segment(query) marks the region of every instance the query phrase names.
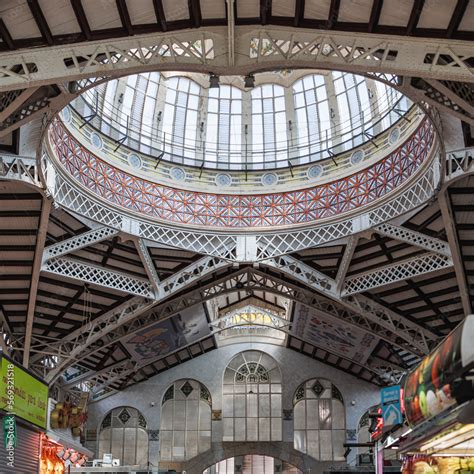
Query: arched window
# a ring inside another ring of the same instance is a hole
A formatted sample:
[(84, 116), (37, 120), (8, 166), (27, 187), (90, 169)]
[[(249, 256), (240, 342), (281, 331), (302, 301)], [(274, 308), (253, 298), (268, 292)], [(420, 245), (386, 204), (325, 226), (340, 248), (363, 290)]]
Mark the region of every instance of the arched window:
[(224, 430), (223, 441), (282, 441), (281, 402), (281, 374), (277, 363), (267, 354), (257, 351), (246, 351), (235, 356), (228, 365), (224, 373), (223, 388), (223, 418)]
[(318, 153), (332, 147), (332, 134), (329, 104), (324, 76), (320, 75), (309, 75), (295, 82), (293, 86), (293, 93), (295, 109), (297, 139), (299, 155), (301, 156)]
[(344, 461), (345, 423), (345, 413), (342, 395), (335, 385), (325, 379), (318, 378), (307, 381), (300, 385), (295, 393), (293, 402), (294, 406), (294, 448), (316, 459), (323, 461)]
[(171, 153), (175, 155), (172, 159), (177, 160), (184, 157), (184, 163), (191, 165), (195, 164), (194, 160), (196, 153), (196, 144), (198, 124), (198, 112), (200, 104), (201, 87), (193, 81), (185, 77), (174, 77), (169, 79), (166, 83), (167, 88), (163, 116), (163, 138), (166, 144), (164, 147), (167, 153)]
[(180, 380), (173, 383), (166, 391), (162, 400), (160, 430), (160, 458), (165, 461), (180, 461), (187, 460), (211, 448), (211, 395), (205, 386), (194, 380)]
[(105, 453), (112, 453), (114, 459), (120, 459), (121, 465), (135, 465), (146, 466), (148, 461), (148, 440), (147, 423), (144, 417), (137, 409), (129, 407), (118, 407), (109, 412), (104, 418), (101, 424), (99, 432), (98, 457), (102, 458)]
[(225, 164), (239, 162), (242, 160), (241, 152), (242, 132), (242, 92), (238, 88), (227, 85), (222, 85), (218, 88), (210, 88), (208, 91), (208, 100), (206, 136), (206, 145), (207, 159), (225, 163)]
[(254, 88), (251, 92), (252, 118), (252, 142), (253, 152), (252, 159), (257, 162), (271, 162), (277, 159), (285, 159), (287, 156), (287, 129), (285, 99), (285, 92), (282, 86), (274, 84), (266, 84)]

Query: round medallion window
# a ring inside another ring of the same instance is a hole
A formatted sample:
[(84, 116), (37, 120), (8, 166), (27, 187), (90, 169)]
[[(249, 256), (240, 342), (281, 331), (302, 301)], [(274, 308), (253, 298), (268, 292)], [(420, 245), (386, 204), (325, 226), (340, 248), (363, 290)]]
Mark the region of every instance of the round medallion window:
[(232, 182), (232, 178), (229, 174), (223, 173), (219, 173), (221, 174), (216, 175), (215, 180), (216, 185), (219, 186), (223, 187), (226, 186), (230, 186)]
[(98, 149), (101, 149), (103, 145), (103, 142), (101, 137), (96, 133), (92, 133), (91, 136), (91, 142), (94, 147)]
[(262, 185), (267, 186), (269, 186), (277, 184), (278, 180), (278, 176), (274, 173), (266, 173), (262, 176), (261, 181)]
[(359, 163), (363, 160), (364, 156), (364, 154), (363, 150), (356, 150), (351, 156), (350, 161), (352, 165), (355, 165)]
[(172, 178), (178, 181), (181, 181), (185, 179), (185, 171), (181, 168), (177, 167), (173, 167), (170, 171), (170, 174)]
[(322, 175), (323, 171), (323, 170), (322, 166), (318, 165), (313, 165), (315, 166), (311, 166), (307, 171), (307, 175), (309, 179), (313, 179), (317, 178)]
[(398, 140), (400, 136), (400, 129), (397, 127), (390, 132), (389, 137), (389, 143), (392, 144), (396, 143)]
[(128, 157), (128, 162), (131, 167), (137, 169), (141, 169), (142, 167), (142, 161), (140, 157), (138, 155), (134, 154), (130, 154)]

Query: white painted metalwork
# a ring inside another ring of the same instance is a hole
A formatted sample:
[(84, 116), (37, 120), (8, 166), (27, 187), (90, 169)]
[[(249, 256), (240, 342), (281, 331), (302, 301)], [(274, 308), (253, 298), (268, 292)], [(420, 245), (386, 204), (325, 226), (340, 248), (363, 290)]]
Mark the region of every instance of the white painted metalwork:
[[(333, 311), (337, 317), (347, 320), (345, 316), (339, 312), (345, 312), (344, 308), (369, 320), (368, 326), (369, 328), (371, 323), (375, 323), (381, 327), (384, 332), (389, 331), (394, 334), (398, 334), (403, 339), (418, 350), (425, 354), (429, 352), (429, 345), (426, 340), (436, 340), (437, 336), (430, 331), (416, 324), (409, 321), (386, 308), (360, 295), (352, 295), (351, 298), (342, 298), (334, 291), (331, 293), (324, 289), (319, 282), (321, 275), (318, 271), (287, 255), (284, 260), (292, 265), (283, 265), (269, 259), (265, 263), (277, 268), (282, 272), (287, 274), (313, 289), (326, 294), (332, 299), (338, 302), (343, 308), (336, 309)], [(328, 282), (325, 284), (335, 289), (335, 281), (326, 276)], [(311, 271), (315, 272), (314, 277), (308, 275)], [(315, 306), (314, 301), (310, 305)], [(289, 297), (294, 299), (294, 295)]]
[(384, 223), (374, 228), (374, 231), (380, 234), (405, 243), (430, 251), (438, 253), (447, 257), (451, 257), (451, 253), (448, 242), (429, 236), (425, 234), (402, 227), (393, 225), (388, 223)]
[(155, 299), (159, 299), (161, 297), (160, 290), (160, 280), (157, 273), (154, 263), (151, 257), (148, 249), (143, 239), (134, 239), (136, 247), (148, 277), (154, 289), (155, 293)]
[(474, 147), (468, 148), (446, 152), (446, 175), (445, 179), (448, 184), (457, 178), (474, 172)]
[(0, 154), (0, 179), (16, 180), (25, 182), (29, 184), (41, 187), (41, 183), (38, 174), (35, 158), (14, 156), (12, 155)]
[(357, 246), (359, 239), (357, 235), (354, 235), (349, 238), (342, 258), (340, 262), (339, 266), (335, 280), (336, 290), (337, 294), (340, 294), (342, 290), (344, 285), (344, 281), (350, 266), (351, 261), (355, 250)]
[(378, 268), (374, 270), (353, 275), (345, 279), (342, 296), (347, 296), (352, 294), (359, 293), (425, 274), (438, 271), (453, 266), (453, 262), (451, 257), (431, 252)]
[(23, 88), (100, 75), (124, 75), (158, 68), (167, 69), (184, 69), (221, 74), (237, 74), (244, 75), (259, 69), (306, 68), (322, 68), (347, 70), (355, 72), (375, 72), (460, 81), (474, 82), (474, 69), (469, 61), (473, 55), (471, 42), (358, 33), (357, 37), (351, 32), (317, 30), (271, 26), (260, 27), (240, 25), (234, 27), (234, 43), (235, 53), (234, 66), (229, 66), (230, 45), (227, 39), (227, 26), (213, 27), (102, 40), (63, 46), (46, 47), (23, 50), (21, 56), (14, 52), (5, 52), (0, 55), (0, 90)]
[(69, 258), (55, 257), (44, 262), (41, 268), (42, 271), (78, 280), (82, 282), (86, 282), (123, 292), (148, 298), (154, 298), (154, 294), (153, 289), (149, 281), (121, 272), (109, 270), (99, 266), (85, 263)]
[(53, 258), (62, 256), (84, 248), (102, 241), (110, 237), (112, 237), (118, 234), (118, 230), (103, 226), (95, 229), (52, 245), (45, 248), (43, 255), (43, 262)]

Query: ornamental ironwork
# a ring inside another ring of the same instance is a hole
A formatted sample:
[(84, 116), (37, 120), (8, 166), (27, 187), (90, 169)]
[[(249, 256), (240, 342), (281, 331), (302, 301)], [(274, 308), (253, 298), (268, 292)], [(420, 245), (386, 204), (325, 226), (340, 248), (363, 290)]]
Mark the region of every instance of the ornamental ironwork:
[(307, 224), (346, 213), (370, 204), (400, 187), (414, 174), (428, 157), (435, 138), (435, 128), (427, 117), (410, 137), (387, 157), (368, 167), (342, 179), (297, 191), (256, 195), (233, 195), (186, 191), (155, 183), (136, 177), (116, 168), (85, 149), (67, 130), (57, 117), (49, 129), (50, 143), (58, 159), (73, 178), (91, 192), (114, 205), (161, 220), (174, 223), (222, 228), (270, 227)]

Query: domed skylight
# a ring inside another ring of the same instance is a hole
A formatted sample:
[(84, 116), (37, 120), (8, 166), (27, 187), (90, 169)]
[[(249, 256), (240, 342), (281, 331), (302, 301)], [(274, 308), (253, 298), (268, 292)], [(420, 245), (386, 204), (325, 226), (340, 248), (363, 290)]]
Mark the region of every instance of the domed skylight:
[(321, 160), (349, 150), (369, 140), (398, 121), (412, 104), (408, 99), (391, 87), (377, 80), (342, 72), (324, 72), (299, 76), (285, 86), (278, 83), (260, 82), (253, 89), (243, 89), (235, 79), (227, 84), (222, 80), (219, 88), (209, 88), (206, 76), (193, 74), (186, 76), (152, 72), (112, 80), (87, 91), (71, 104), (78, 112), (89, 119), (92, 125), (124, 146), (159, 159), (192, 166), (236, 170), (253, 170), (289, 167)]

